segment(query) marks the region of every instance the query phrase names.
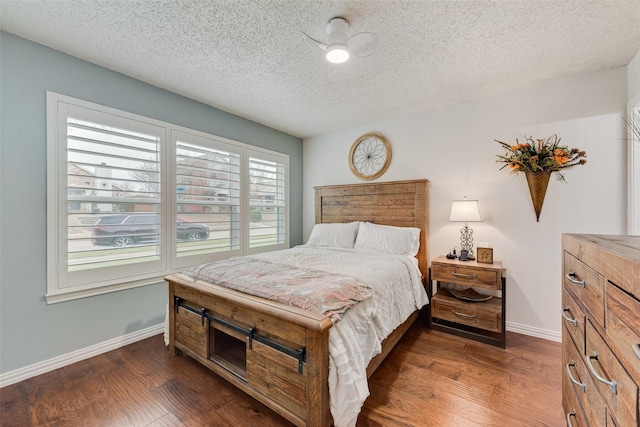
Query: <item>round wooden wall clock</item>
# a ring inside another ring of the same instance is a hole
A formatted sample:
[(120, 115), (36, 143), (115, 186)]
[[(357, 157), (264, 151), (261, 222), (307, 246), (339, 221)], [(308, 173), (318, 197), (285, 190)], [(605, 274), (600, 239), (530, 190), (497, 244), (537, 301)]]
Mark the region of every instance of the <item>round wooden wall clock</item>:
[(350, 150), (349, 157), (349, 164), (352, 172), (359, 178), (365, 180), (372, 180), (377, 178), (384, 174), (390, 164), (391, 158), (391, 147), (388, 141), (381, 135), (374, 133), (368, 133), (359, 137), (353, 144)]

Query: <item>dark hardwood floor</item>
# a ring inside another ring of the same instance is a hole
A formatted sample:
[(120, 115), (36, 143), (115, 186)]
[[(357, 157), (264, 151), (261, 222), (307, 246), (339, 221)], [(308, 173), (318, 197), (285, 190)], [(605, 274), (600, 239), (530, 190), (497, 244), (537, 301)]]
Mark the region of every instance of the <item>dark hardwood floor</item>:
[[(371, 393), (359, 417), (358, 426), (565, 426), (561, 405), (561, 344), (512, 333), (507, 333), (507, 349), (503, 349), (426, 329), (419, 321), (413, 326), (370, 380)], [(160, 335), (113, 351), (1, 389), (1, 426), (291, 426), (287, 421), (186, 356), (170, 357)]]

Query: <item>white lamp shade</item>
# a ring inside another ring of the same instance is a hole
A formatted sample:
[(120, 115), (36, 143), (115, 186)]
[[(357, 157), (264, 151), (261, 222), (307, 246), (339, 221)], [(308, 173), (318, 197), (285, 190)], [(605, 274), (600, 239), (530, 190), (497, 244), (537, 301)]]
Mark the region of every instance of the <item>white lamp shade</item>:
[(479, 205), (477, 200), (457, 200), (452, 202), (451, 212), (449, 221), (464, 222), (481, 222), (482, 220), (481, 214), (479, 209)]
[(342, 44), (333, 44), (327, 48), (326, 54), (326, 58), (329, 62), (338, 64), (345, 62), (349, 59), (349, 52), (346, 46)]

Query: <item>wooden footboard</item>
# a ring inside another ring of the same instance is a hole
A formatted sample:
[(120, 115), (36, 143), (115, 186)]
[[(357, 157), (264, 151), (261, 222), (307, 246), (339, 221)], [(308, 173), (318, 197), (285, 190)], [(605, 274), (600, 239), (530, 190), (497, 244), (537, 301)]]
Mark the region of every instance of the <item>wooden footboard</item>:
[(170, 349), (174, 355), (183, 352), (192, 357), (293, 423), (300, 426), (331, 426), (328, 390), (328, 333), (332, 324), (329, 318), (289, 306), (269, 301), (210, 284), (206, 284), (180, 274), (175, 274), (165, 278), (169, 283), (170, 311)]

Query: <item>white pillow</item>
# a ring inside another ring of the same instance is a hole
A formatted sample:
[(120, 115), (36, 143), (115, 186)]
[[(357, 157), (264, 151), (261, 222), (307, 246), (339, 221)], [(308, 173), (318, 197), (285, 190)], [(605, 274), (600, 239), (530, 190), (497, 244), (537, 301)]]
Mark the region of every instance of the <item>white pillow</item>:
[(414, 257), (417, 255), (420, 244), (420, 229), (413, 227), (400, 227), (374, 224), (366, 222), (361, 222), (358, 230), (357, 237), (354, 248), (359, 249), (366, 249), (386, 252), (386, 253), (406, 255)]
[(358, 230), (358, 222), (351, 222), (349, 223), (331, 223), (315, 224), (308, 240), (307, 245), (312, 246), (339, 247), (340, 248), (353, 248)]

